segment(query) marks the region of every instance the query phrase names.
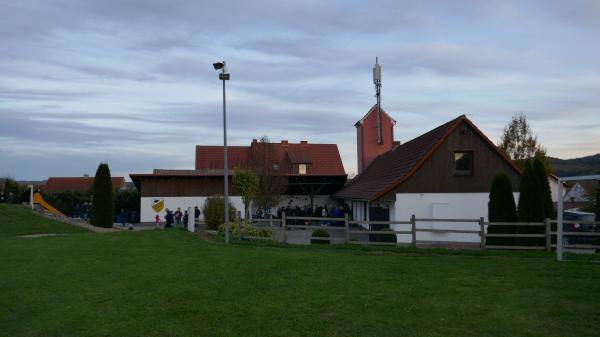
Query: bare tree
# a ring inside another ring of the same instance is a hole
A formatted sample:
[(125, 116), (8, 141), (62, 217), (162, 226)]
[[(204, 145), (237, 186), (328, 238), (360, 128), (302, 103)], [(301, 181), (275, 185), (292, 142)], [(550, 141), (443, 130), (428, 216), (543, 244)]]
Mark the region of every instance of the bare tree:
[(258, 190), (254, 199), (260, 207), (267, 208), (276, 206), (287, 187), (287, 180), (283, 172), (282, 164), (277, 156), (274, 144), (270, 143), (267, 136), (263, 136), (257, 143), (253, 143), (251, 149), (251, 161), (252, 169), (259, 178)]

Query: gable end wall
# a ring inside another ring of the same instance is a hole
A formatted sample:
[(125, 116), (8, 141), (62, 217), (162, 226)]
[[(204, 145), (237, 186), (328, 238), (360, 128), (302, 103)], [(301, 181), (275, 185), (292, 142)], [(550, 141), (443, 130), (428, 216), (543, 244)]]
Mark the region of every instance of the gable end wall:
[[(464, 193), (489, 192), (494, 175), (502, 170), (510, 176), (514, 193), (519, 191), (520, 175), (483, 139), (466, 123), (462, 122), (437, 149), (410, 178), (394, 190), (380, 199), (395, 200), (395, 193)], [(473, 151), (474, 157), (474, 174), (470, 176), (454, 176), (454, 151), (462, 151)]]

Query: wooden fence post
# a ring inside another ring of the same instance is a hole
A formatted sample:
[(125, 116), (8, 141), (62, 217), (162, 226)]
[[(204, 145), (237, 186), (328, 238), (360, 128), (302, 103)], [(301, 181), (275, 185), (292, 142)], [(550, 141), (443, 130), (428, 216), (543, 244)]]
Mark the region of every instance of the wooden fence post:
[(241, 240), (241, 211), (237, 211), (237, 222), (238, 240), (242, 241)]
[(286, 213), (284, 212), (282, 212), (282, 224), (283, 242), (285, 243), (287, 242), (286, 225)]
[(548, 217), (546, 220), (545, 218), (546, 237), (546, 249), (547, 251), (551, 251), (551, 221)]
[(482, 250), (484, 250), (485, 249), (486, 239), (485, 227), (484, 218), (482, 217), (481, 216), (479, 220), (480, 230), (481, 249)]
[(417, 247), (416, 242), (416, 218), (414, 214), (412, 214), (411, 217), (410, 221), (411, 223), (412, 241), (412, 247), (415, 248)]
[(346, 238), (346, 243), (348, 244), (350, 242), (350, 238), (349, 223), (348, 215), (346, 212), (344, 215), (345, 230)]

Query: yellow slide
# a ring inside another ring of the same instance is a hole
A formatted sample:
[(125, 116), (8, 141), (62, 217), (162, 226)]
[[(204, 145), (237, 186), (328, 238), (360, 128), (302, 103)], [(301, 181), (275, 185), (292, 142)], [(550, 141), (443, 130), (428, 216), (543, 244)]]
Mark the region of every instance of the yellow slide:
[(42, 196), (39, 192), (35, 192), (33, 197), (34, 203), (38, 204), (50, 212), (57, 215), (64, 216), (66, 216), (65, 215), (49, 204), (44, 200)]

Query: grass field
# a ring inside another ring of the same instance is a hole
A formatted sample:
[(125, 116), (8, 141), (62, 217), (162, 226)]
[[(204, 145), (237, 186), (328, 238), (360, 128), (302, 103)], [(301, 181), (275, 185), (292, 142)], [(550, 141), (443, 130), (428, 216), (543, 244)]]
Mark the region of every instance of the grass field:
[[(600, 336), (600, 266), (586, 260), (557, 263), (546, 253), (471, 253), (422, 250), (418, 252), (396, 249), (374, 249), (318, 246), (302, 247), (253, 244), (235, 244), (228, 247), (218, 242), (207, 242), (181, 230), (160, 230), (101, 234), (84, 232), (31, 215), (29, 210), (0, 204), (0, 335), (7, 336), (399, 336)], [(64, 236), (23, 239), (14, 235), (39, 231), (70, 234)]]

